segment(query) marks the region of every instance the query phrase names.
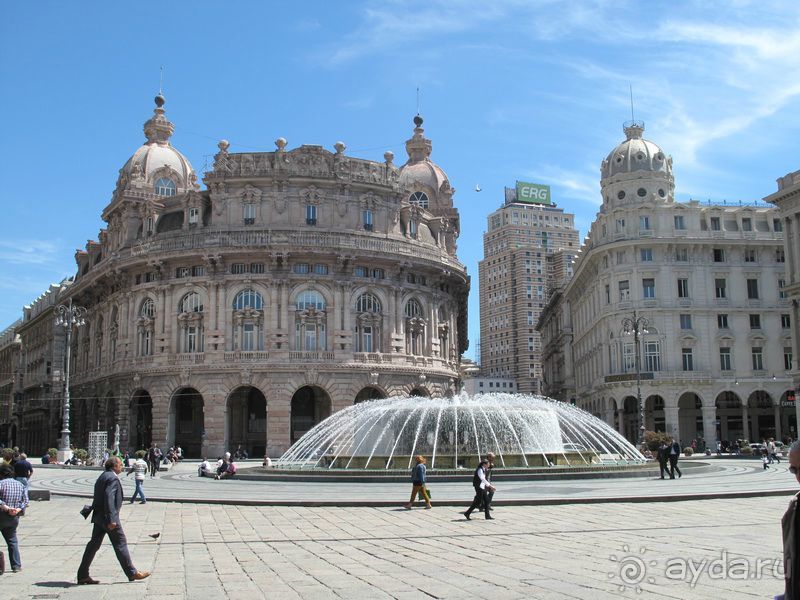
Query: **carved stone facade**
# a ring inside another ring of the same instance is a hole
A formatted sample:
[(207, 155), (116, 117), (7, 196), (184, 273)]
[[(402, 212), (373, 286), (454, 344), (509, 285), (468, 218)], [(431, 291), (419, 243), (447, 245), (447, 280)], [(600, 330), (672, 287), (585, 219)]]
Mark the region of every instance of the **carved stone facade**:
[(87, 307), (87, 325), (77, 330), (72, 347), (72, 440), (80, 446), (96, 424), (87, 418), (103, 405), (107, 424), (119, 423), (123, 448), (180, 444), (189, 456), (214, 455), (241, 446), (252, 454), (278, 455), (322, 418), (362, 400), (405, 394), (441, 396), (456, 392), (459, 358), (467, 347), (466, 306), (470, 279), (455, 253), (460, 217), (452, 202), (454, 192), (442, 170), (429, 160), (431, 145), (416, 117), (413, 137), (407, 142), (409, 161), (399, 168), (388, 151), (382, 163), (349, 157), (340, 141), (332, 153), (317, 145), (288, 149), (286, 140), (278, 138), (275, 152), (232, 153), (228, 141), (221, 141), (202, 191), (189, 162), (169, 144), (172, 130), (159, 95), (154, 117), (144, 125), (147, 141), (122, 168), (111, 202), (102, 214), (109, 227), (76, 256), (78, 275), (62, 299)]

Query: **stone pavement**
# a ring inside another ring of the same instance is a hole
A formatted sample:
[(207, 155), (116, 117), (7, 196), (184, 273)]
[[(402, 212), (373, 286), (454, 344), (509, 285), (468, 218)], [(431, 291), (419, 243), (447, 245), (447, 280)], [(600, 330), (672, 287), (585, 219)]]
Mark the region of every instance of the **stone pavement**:
[[(782, 590), (782, 572), (772, 569), (781, 559), (780, 518), (788, 502), (788, 497), (708, 500), (653, 504), (613, 503), (582, 505), (496, 507), (493, 522), (476, 515), (468, 523), (456, 508), (435, 506), (433, 510), (366, 507), (349, 508), (237, 506), (159, 502), (124, 506), (122, 516), (136, 567), (154, 572), (151, 579), (128, 584), (107, 541), (97, 556), (91, 574), (103, 582), (97, 586), (75, 586), (75, 573), (92, 526), (78, 515), (83, 499), (56, 496), (51, 502), (33, 503), (19, 530), (24, 571), (0, 576), (0, 597), (4, 599), (116, 599), (139, 598), (180, 599), (364, 599), (473, 598), (502, 599), (732, 598), (770, 598)], [(162, 532), (157, 542), (147, 535)], [(757, 572), (757, 559), (765, 561)]]

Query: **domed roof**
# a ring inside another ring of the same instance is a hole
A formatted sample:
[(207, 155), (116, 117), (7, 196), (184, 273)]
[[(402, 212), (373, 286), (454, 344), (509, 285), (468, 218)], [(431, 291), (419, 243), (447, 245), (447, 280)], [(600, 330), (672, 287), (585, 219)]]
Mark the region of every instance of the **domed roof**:
[(144, 124), (144, 132), (147, 140), (133, 155), (125, 164), (120, 171), (120, 181), (125, 187), (130, 182), (138, 181), (153, 185), (159, 179), (164, 178), (172, 180), (178, 191), (184, 191), (188, 189), (199, 189), (196, 182), (197, 177), (188, 159), (171, 145), (169, 140), (174, 130), (174, 125), (166, 118), (163, 106), (165, 99), (159, 94), (156, 98), (156, 107), (153, 117)]
[(616, 147), (603, 162), (601, 168), (602, 178), (606, 178), (621, 174), (627, 174), (641, 171), (671, 175), (672, 167), (671, 158), (667, 156), (657, 144), (642, 138), (642, 134), (644, 130), (644, 123), (640, 121), (633, 121), (625, 124), (624, 131), (627, 139)]
[(450, 190), (450, 184), (447, 176), (444, 171), (429, 158), (432, 150), (431, 141), (424, 136), (424, 131), (422, 127), (423, 119), (418, 114), (414, 119), (415, 126), (413, 136), (406, 143), (406, 147), (409, 157), (408, 161), (399, 169), (399, 184), (407, 190), (411, 190), (422, 186), (426, 186), (436, 192)]

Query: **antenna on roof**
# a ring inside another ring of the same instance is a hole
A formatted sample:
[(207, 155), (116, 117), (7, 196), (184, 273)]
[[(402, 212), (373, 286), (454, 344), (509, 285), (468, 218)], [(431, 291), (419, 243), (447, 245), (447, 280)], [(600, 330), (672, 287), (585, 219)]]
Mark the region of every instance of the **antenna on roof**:
[(417, 86), (416, 91), (416, 99), (417, 107), (416, 114), (419, 115), (420, 113), (420, 90), (419, 86)]
[(160, 68), (160, 76), (159, 91), (159, 95), (163, 95), (163, 75), (164, 69), (163, 64)]
[(634, 106), (632, 90), (632, 84), (629, 84), (630, 93), (631, 113), (631, 118), (632, 122), (635, 122), (634, 111)]

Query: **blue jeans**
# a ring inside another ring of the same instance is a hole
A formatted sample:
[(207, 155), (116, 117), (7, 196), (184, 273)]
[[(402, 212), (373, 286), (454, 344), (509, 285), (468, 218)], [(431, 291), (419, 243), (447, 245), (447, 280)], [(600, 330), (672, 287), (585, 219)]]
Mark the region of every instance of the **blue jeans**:
[(131, 497), (130, 502), (133, 503), (137, 496), (140, 496), (142, 502), (146, 502), (146, 498), (143, 489), (143, 481), (136, 479), (135, 482), (135, 489), (134, 493)]
[[(8, 547), (10, 563), (13, 571), (14, 570), (21, 568), (21, 562), (17, 537), (17, 529), (19, 518), (17, 517), (8, 517), (0, 528), (0, 531), (6, 542)], [(13, 518), (13, 524), (10, 523)]]
[(28, 494), (29, 490), (29, 479), (26, 477), (16, 477), (15, 480), (22, 484), (25, 490), (26, 495)]

